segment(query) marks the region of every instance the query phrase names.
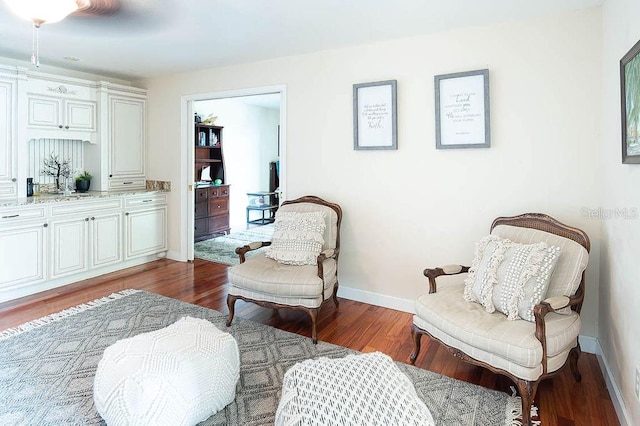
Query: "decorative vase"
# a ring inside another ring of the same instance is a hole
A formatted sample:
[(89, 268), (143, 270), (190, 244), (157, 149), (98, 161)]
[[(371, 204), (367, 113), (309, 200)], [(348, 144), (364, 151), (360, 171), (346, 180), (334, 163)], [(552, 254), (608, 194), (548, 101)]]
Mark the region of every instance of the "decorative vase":
[(88, 191), (90, 187), (91, 180), (76, 180), (75, 184), (76, 190), (76, 191), (80, 193), (84, 193)]

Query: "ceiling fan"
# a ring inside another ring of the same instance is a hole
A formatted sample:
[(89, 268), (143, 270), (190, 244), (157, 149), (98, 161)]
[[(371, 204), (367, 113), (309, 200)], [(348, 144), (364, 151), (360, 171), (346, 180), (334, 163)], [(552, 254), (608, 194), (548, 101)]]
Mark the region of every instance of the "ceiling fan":
[(45, 23), (52, 23), (60, 21), (70, 15), (82, 17), (93, 17), (110, 16), (116, 14), (120, 9), (120, 0), (4, 0), (8, 7), (17, 15), (32, 22), (33, 24), (33, 49), (31, 61), (36, 66), (40, 66), (39, 55), (39, 48), (38, 31), (41, 25)]

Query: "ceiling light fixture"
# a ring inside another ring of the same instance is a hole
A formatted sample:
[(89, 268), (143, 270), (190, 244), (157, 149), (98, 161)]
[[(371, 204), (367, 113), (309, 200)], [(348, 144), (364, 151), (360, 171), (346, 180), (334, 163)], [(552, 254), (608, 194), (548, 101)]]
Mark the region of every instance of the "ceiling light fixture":
[(39, 66), (39, 49), (38, 30), (43, 23), (52, 23), (60, 21), (78, 9), (78, 2), (75, 0), (5, 0), (6, 3), (15, 14), (33, 23), (33, 49), (31, 61), (34, 65)]

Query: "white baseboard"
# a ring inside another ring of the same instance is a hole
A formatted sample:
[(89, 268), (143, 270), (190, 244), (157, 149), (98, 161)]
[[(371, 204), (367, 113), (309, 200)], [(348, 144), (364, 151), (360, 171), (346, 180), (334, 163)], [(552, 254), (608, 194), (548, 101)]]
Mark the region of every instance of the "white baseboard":
[(187, 261), (186, 257), (183, 257), (181, 252), (179, 251), (178, 251), (171, 250), (166, 252), (166, 258), (173, 260), (178, 261), (184, 262)]
[(373, 305), (410, 313), (415, 315), (415, 301), (381, 294), (348, 287), (340, 286), (338, 292), (338, 296), (343, 298)]
[(620, 389), (614, 377), (600, 345), (596, 338), (596, 351), (595, 353), (605, 380), (606, 385), (619, 421), (620, 421), (621, 426), (630, 426), (633, 424), (630, 414), (626, 408)]

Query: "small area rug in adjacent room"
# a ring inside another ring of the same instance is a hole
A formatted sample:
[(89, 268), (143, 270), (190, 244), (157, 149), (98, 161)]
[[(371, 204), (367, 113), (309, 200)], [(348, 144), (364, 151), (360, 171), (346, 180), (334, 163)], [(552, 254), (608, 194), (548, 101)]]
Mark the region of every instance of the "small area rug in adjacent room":
[[(273, 233), (273, 224), (269, 224), (263, 226), (255, 227), (242, 231), (195, 243), (194, 248), (194, 256), (198, 258), (218, 263), (230, 265), (235, 265), (239, 264), (239, 257), (235, 252), (235, 248), (243, 246), (251, 242), (260, 241), (270, 241)], [(265, 250), (259, 248), (258, 250), (247, 253), (247, 258)]]
[[(230, 328), (225, 327), (226, 315), (216, 311), (144, 291), (126, 290), (0, 333), (0, 424), (56, 425), (63, 424), (97, 425), (105, 423), (95, 409), (93, 401), (93, 382), (97, 366), (106, 348), (118, 340), (165, 327), (186, 316), (206, 319), (220, 329), (230, 332), (238, 343), (241, 365), (235, 400), (224, 409), (200, 424), (205, 425), (273, 425), (275, 413), (280, 399), (283, 377), (286, 370), (297, 362), (318, 357), (336, 358), (359, 352), (323, 342), (314, 345), (311, 339), (237, 317)], [(402, 363), (397, 366), (411, 379), (419, 396), (429, 408), (437, 425), (508, 425), (519, 424), (514, 418), (520, 413), (520, 398), (453, 379)]]

